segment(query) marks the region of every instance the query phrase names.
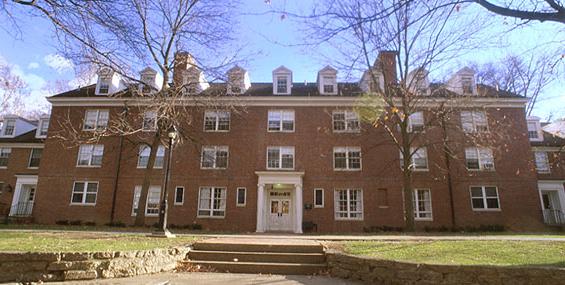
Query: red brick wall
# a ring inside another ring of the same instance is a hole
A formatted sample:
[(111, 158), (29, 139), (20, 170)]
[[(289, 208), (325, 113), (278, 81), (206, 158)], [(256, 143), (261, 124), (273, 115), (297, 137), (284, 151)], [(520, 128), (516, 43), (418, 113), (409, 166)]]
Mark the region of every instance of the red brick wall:
[[(0, 182), (4, 182), (4, 187), (0, 196), (0, 217), (7, 216), (10, 210), (17, 178), (16, 175), (38, 175), (38, 168), (28, 168), (31, 151), (31, 148), (12, 147), (7, 168), (0, 168)], [(12, 191), (8, 191), (8, 185), (11, 190)]]
[[(194, 109), (190, 125), (181, 126), (190, 131), (194, 142), (186, 141), (174, 150), (172, 170), (169, 223), (178, 225), (198, 223), (211, 230), (254, 231), (256, 224), (257, 177), (254, 171), (266, 171), (266, 146), (295, 146), (295, 171), (304, 171), (303, 190), (304, 203), (313, 204), (313, 188), (323, 188), (325, 192), (325, 207), (304, 210), (304, 221), (312, 221), (318, 224), (318, 230), (324, 232), (362, 231), (364, 227), (381, 226), (403, 227), (402, 184), (398, 150), (389, 140), (384, 130), (364, 126), (361, 134), (332, 133), (332, 107), (278, 107), (270, 109), (295, 109), (295, 133), (267, 133), (267, 107), (248, 107), (244, 112), (232, 114), (230, 133), (203, 133), (203, 111)], [(482, 224), (501, 224), (514, 229), (537, 229), (541, 227), (542, 218), (529, 141), (525, 135), (526, 123), (523, 109), (494, 108), (488, 110), (490, 133), (501, 133), (490, 141), (494, 147), (495, 172), (468, 172), (464, 165), (464, 146), (471, 146), (471, 141), (455, 129), (451, 130), (457, 157), (452, 163), (453, 192), (457, 226), (478, 226)], [(73, 220), (92, 221), (101, 224), (109, 222), (111, 205), (119, 153), (119, 138), (106, 138), (101, 141), (105, 146), (103, 163), (101, 168), (76, 168), (78, 147), (67, 148), (59, 141), (51, 137), (46, 143), (39, 183), (35, 213), (36, 220), (42, 223), (53, 223), (58, 220)], [(433, 221), (416, 223), (419, 228), (430, 227), (451, 226), (451, 212), (444, 157), (440, 144), (441, 132), (437, 128), (427, 130), (422, 143), (432, 143), (428, 150), (429, 172), (414, 173), (414, 187), (432, 189)], [(121, 171), (117, 186), (116, 220), (132, 224), (131, 211), (134, 187), (142, 183), (144, 170), (136, 169), (138, 142), (147, 138), (136, 135), (125, 138), (121, 161)], [(336, 221), (334, 217), (333, 190), (341, 187), (362, 188), (364, 199), (364, 219), (360, 221)], [(225, 219), (196, 218), (199, 186), (227, 186), (227, 205)], [(469, 185), (493, 185), (498, 187), (502, 211), (492, 212), (479, 212), (471, 210)], [(362, 171), (333, 171), (333, 148), (337, 146), (362, 146)], [(229, 166), (227, 170), (200, 170), (201, 145), (229, 145)], [(96, 206), (69, 206), (72, 185), (75, 180), (100, 181)], [(67, 118), (68, 107), (53, 107), (50, 133), (57, 129), (57, 121)], [(185, 202), (181, 207), (172, 204), (174, 186), (185, 186)], [(247, 187), (247, 206), (236, 208), (236, 187)], [(85, 108), (73, 107), (69, 114), (77, 128), (81, 127)], [(383, 201), (378, 201), (377, 191), (380, 187), (388, 190), (388, 207), (380, 207)], [(153, 170), (152, 185), (162, 185), (163, 170)], [(460, 126), (459, 117), (453, 115), (452, 124)], [(155, 223), (157, 218), (150, 218), (147, 224)]]

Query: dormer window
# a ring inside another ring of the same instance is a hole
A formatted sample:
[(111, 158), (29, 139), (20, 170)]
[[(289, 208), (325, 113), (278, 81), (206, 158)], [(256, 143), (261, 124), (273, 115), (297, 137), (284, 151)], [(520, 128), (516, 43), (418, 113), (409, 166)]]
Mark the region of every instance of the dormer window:
[(101, 78), (99, 83), (98, 94), (107, 94), (109, 93), (110, 85), (110, 78)]
[(286, 76), (277, 76), (277, 93), (288, 93), (288, 80)]
[(325, 76), (323, 78), (324, 83), (323, 86), (323, 92), (326, 94), (331, 94), (335, 93), (335, 86), (336, 82), (335, 77)]
[(369, 84), (369, 88), (371, 92), (375, 92), (381, 90), (380, 86), (381, 86), (380, 82), (380, 78), (378, 76), (374, 76), (374, 78), (370, 78), (369, 80), (370, 80)]
[(462, 76), (461, 79), (462, 93), (465, 94), (473, 94), (473, 77), (467, 76)]
[(246, 70), (236, 65), (227, 72), (227, 94), (240, 94), (245, 93), (249, 89), (251, 85), (250, 81), (249, 76)]
[(273, 78), (273, 94), (278, 95), (290, 95), (292, 86), (292, 71), (283, 66), (279, 67), (272, 72)]
[(37, 130), (36, 135), (37, 138), (46, 138), (47, 136), (49, 124), (49, 118), (43, 118), (41, 119), (40, 119)]
[(336, 70), (330, 66), (326, 66), (318, 72), (317, 81), (320, 94), (329, 95), (337, 94), (338, 91), (337, 86), (337, 79), (336, 81), (337, 74), (337, 70)]
[(543, 141), (543, 132), (541, 128), (540, 119), (537, 117), (528, 117), (527, 124), (527, 131), (528, 137), (530, 141)]
[(141, 80), (143, 83), (142, 89), (142, 93), (150, 93), (152, 90), (153, 89), (151, 83), (154, 82), (155, 82), (155, 75), (151, 75), (147, 74), (148, 75), (142, 75)]
[(15, 132), (16, 119), (6, 119), (4, 122), (4, 131), (3, 135), (6, 136), (14, 136)]

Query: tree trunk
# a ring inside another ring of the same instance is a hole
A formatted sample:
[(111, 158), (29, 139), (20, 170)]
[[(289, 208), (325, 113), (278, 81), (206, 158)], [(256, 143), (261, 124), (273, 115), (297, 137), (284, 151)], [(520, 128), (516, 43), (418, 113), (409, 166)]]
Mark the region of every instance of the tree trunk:
[(136, 216), (134, 226), (145, 226), (145, 218), (146, 204), (148, 195), (148, 191), (150, 186), (151, 181), (150, 180), (153, 168), (156, 160), (156, 156), (160, 142), (160, 134), (159, 130), (157, 130), (151, 144), (151, 148), (147, 166), (144, 172), (144, 177), (138, 204), (138, 210)]
[[(412, 175), (412, 170), (406, 169), (403, 173), (403, 191), (404, 201), (405, 227), (405, 231), (410, 232), (415, 231), (414, 222), (414, 211), (413, 198)], [(404, 164), (405, 166), (408, 164)]]

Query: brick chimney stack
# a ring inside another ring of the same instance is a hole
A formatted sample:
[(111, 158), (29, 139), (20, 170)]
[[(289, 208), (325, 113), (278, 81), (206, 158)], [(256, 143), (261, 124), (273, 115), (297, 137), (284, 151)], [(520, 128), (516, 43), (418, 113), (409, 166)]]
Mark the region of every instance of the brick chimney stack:
[(194, 59), (190, 53), (185, 51), (180, 51), (176, 53), (175, 52), (175, 56), (173, 72), (173, 81), (175, 85), (175, 86), (179, 86), (183, 84), (183, 73), (195, 64), (195, 60)]
[(385, 84), (392, 84), (397, 82), (397, 72), (396, 61), (397, 51), (379, 51), (378, 59), (375, 62), (374, 66), (378, 69), (382, 70), (384, 77)]

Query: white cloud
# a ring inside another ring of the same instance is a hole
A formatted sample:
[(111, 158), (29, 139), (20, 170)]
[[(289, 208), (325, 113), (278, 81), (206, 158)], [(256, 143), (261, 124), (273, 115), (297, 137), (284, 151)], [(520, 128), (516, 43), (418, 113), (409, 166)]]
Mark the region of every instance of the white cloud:
[(73, 69), (74, 65), (71, 60), (68, 59), (60, 55), (56, 54), (49, 54), (43, 58), (46, 65), (54, 69), (60, 74)]
[(32, 63), (29, 63), (27, 68), (30, 69), (38, 69), (40, 67), (39, 63), (35, 62), (30, 62)]

